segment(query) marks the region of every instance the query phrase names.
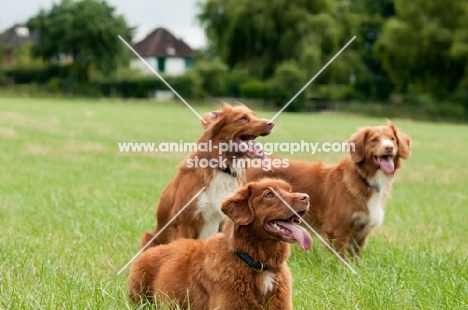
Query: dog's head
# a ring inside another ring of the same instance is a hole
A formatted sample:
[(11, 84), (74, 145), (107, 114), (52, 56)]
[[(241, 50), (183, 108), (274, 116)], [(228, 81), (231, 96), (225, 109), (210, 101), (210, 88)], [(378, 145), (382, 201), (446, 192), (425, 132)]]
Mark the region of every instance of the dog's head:
[[(387, 126), (367, 127), (362, 128), (352, 136), (348, 142), (352, 143), (350, 147), (352, 160), (358, 164), (363, 163), (376, 169), (380, 169), (387, 174), (393, 174), (399, 163), (399, 158), (406, 159), (410, 157), (410, 148), (411, 140), (408, 135), (399, 130), (389, 121)], [(352, 145), (352, 144), (354, 144), (354, 151)]]
[(307, 212), (309, 205), (309, 195), (302, 193), (293, 193), (289, 184), (284, 181), (275, 179), (263, 179), (257, 182), (252, 182), (241, 188), (231, 197), (225, 200), (222, 205), (222, 210), (233, 222), (237, 226), (248, 230), (249, 236), (261, 240), (272, 240), (285, 241), (290, 243), (297, 242), (300, 246), (302, 250), (308, 250), (312, 243), (312, 239), (305, 229), (299, 225), (300, 221), (293, 211), (294, 210), (302, 217)]
[(207, 141), (212, 140), (214, 144), (231, 142), (238, 145), (243, 144), (250, 147), (244, 152), (239, 148), (230, 149), (226, 153), (246, 154), (255, 157), (262, 157), (263, 153), (258, 153), (259, 148), (253, 147), (254, 141), (258, 136), (265, 136), (271, 133), (275, 124), (267, 119), (259, 119), (254, 112), (244, 105), (232, 106), (228, 104), (224, 103), (220, 111), (215, 111), (204, 115), (202, 124), (205, 130), (201, 141)]

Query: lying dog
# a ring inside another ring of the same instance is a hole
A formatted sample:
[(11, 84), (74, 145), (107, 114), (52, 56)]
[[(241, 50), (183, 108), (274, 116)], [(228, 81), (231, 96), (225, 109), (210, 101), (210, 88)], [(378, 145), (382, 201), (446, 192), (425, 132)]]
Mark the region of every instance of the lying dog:
[(274, 309), (283, 310), (292, 309), (292, 278), (286, 261), (290, 254), (290, 242), (298, 242), (302, 250), (308, 250), (313, 242), (310, 236), (297, 222), (298, 219), (291, 209), (280, 200), (270, 188), (272, 188), (301, 216), (305, 214), (309, 205), (309, 195), (301, 193), (292, 193), (290, 185), (280, 180), (264, 179), (258, 182), (250, 183), (238, 190), (234, 195), (223, 202), (221, 209), (228, 217), (221, 233), (205, 239), (195, 240), (180, 239), (169, 244), (151, 248), (145, 251), (133, 262), (128, 279), (130, 290), (130, 298), (134, 301), (153, 297), (158, 305), (174, 301), (185, 309), (189, 306), (193, 309)]
[[(260, 136), (266, 136), (272, 131), (274, 124), (268, 120), (257, 118), (254, 112), (244, 106), (232, 106), (224, 104), (221, 111), (212, 112), (204, 116), (204, 133), (197, 143), (199, 146), (211, 144), (213, 149), (200, 150), (201, 148), (194, 151), (178, 166), (179, 172), (162, 192), (157, 210), (157, 227), (152, 233), (145, 233), (140, 241), (143, 248), (190, 200), (202, 187), (206, 187), (199, 197), (190, 204), (150, 245), (165, 244), (180, 238), (203, 238), (217, 233), (225, 217), (220, 210), (220, 206), (223, 200), (245, 183), (245, 169), (241, 165), (237, 165), (233, 162), (247, 156), (256, 157), (264, 156), (256, 152), (254, 139)], [(209, 167), (197, 165), (202, 160), (211, 163)], [(220, 146), (225, 143), (230, 145), (230, 149), (224, 148), (220, 154)], [(249, 148), (241, 148), (241, 146), (249, 146)]]
[(384, 215), (383, 210), (386, 198), (389, 194), (395, 172), (400, 166), (400, 159), (407, 159), (410, 155), (410, 138), (389, 122), (388, 126), (368, 127), (362, 128), (347, 142), (354, 143), (355, 149), (349, 156), (336, 165), (328, 165), (321, 162), (313, 163), (291, 160), (288, 168), (275, 168), (274, 173), (252, 168), (247, 170), (247, 181), (254, 181), (266, 175), (281, 178), (289, 182), (295, 191), (306, 192), (311, 198), (311, 207), (304, 219), (320, 233), (325, 235), (341, 254), (349, 254), (359, 257), (362, 248), (371, 230), (382, 223)]

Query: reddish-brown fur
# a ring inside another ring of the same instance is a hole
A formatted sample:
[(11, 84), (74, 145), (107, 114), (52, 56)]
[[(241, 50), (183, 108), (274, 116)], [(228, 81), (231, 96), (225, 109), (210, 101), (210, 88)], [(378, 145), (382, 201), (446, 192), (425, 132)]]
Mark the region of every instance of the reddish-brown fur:
[(294, 191), (305, 192), (310, 196), (311, 205), (304, 219), (319, 232), (328, 238), (340, 253), (360, 256), (360, 252), (370, 232), (376, 226), (373, 222), (367, 204), (376, 190), (365, 183), (375, 178), (379, 168), (373, 160), (373, 156), (385, 154), (380, 146), (384, 138), (390, 140), (394, 144), (393, 155), (394, 169), (393, 173), (385, 173), (384, 177), (390, 180), (382, 190), (382, 197), (379, 208), (383, 208), (385, 200), (389, 193), (394, 172), (400, 167), (400, 159), (407, 159), (410, 155), (410, 138), (390, 123), (386, 126), (361, 128), (357, 133), (353, 134), (349, 142), (355, 143), (355, 151), (335, 165), (325, 164), (321, 162), (315, 163), (294, 160), (290, 160), (288, 168), (275, 168), (273, 173), (254, 168), (248, 168), (247, 173), (248, 182), (266, 176), (282, 178), (291, 184)]
[[(273, 188), (296, 212), (305, 213), (309, 204), (309, 196), (301, 193), (292, 193), (290, 185), (281, 180), (265, 179), (258, 182), (250, 183), (238, 190), (234, 195), (223, 202), (222, 211), (228, 216), (222, 232), (208, 238), (196, 240), (179, 239), (169, 244), (153, 247), (142, 253), (132, 264), (128, 279), (131, 300), (136, 301), (146, 297), (158, 304), (174, 301), (186, 309), (190, 305), (192, 309), (270, 309), (285, 310), (292, 309), (292, 278), (286, 261), (290, 254), (290, 244), (282, 238), (269, 232), (264, 228), (266, 223), (276, 219), (289, 219), (295, 215), (268, 187)], [(234, 253), (235, 249), (244, 252), (268, 268), (267, 272), (256, 270), (248, 265)], [(265, 277), (274, 274), (274, 281), (269, 289), (265, 290)]]
[[(157, 209), (157, 226), (152, 233), (147, 232), (142, 236), (141, 243), (142, 247), (148, 243), (174, 216), (203, 187), (210, 187), (210, 183), (216, 175), (226, 173), (217, 168), (187, 167), (187, 160), (196, 158), (219, 159), (227, 159), (227, 164), (231, 166), (233, 157), (240, 158), (247, 156), (242, 152), (228, 151), (219, 156), (217, 148), (208, 152), (194, 151), (183, 161), (178, 166), (178, 173), (162, 192)], [(212, 112), (204, 116), (206, 123), (202, 123), (204, 128), (204, 133), (197, 143), (206, 143), (211, 140), (213, 145), (232, 140), (241, 135), (260, 136), (269, 135), (274, 125), (270, 120), (257, 118), (254, 112), (244, 106), (232, 106), (224, 104), (221, 111)], [(198, 198), (196, 199), (149, 245), (165, 244), (180, 238), (197, 238), (206, 223), (203, 212), (196, 215)], [(233, 191), (245, 183), (245, 174), (243, 170), (231, 177), (234, 183)], [(215, 202), (213, 208), (219, 209), (220, 202)]]

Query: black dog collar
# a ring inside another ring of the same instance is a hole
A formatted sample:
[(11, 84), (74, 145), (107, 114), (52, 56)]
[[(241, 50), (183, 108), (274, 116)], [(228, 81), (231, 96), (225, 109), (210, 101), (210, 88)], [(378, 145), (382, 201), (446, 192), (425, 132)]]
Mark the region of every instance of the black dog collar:
[(381, 189), (379, 184), (371, 184), (366, 180), (368, 179), (362, 178), (367, 187), (371, 190), (373, 189), (378, 193), (380, 193), (380, 189)]
[(260, 262), (255, 261), (251, 256), (246, 253), (242, 252), (238, 250), (235, 250), (234, 253), (246, 263), (246, 264), (255, 269), (255, 271), (260, 272), (268, 270), (268, 267), (264, 265)]
[[(237, 178), (237, 174), (236, 172), (231, 170), (231, 169), (227, 164), (226, 167), (223, 168), (219, 166), (217, 168), (223, 172), (228, 174), (235, 178), (236, 176)], [(208, 158), (206, 159), (211, 160), (212, 158), (210, 155), (206, 154), (204, 154), (205, 158)]]

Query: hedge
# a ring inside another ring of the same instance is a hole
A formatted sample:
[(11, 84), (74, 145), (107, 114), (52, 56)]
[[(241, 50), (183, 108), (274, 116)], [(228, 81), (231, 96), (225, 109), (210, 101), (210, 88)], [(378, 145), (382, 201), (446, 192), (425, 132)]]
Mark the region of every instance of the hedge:
[(264, 82), (257, 80), (254, 80), (244, 83), (239, 86), (241, 96), (244, 98), (258, 99), (262, 99), (267, 97), (268, 95), (268, 87)]
[[(153, 97), (155, 92), (159, 90), (166, 90), (170, 89), (156, 76), (149, 76), (147, 77), (137, 78), (126, 80), (126, 79), (115, 81), (97, 81), (91, 83), (94, 87), (100, 89), (102, 96), (111, 97), (136, 98), (146, 98)], [(169, 76), (165, 78), (168, 84), (183, 97), (190, 98), (200, 98), (204, 96), (202, 89), (201, 80), (193, 73), (190, 72), (179, 76)]]
[(20, 67), (8, 68), (0, 70), (0, 75), (4, 76), (8, 80), (9, 80), (14, 84), (46, 84), (50, 79), (55, 78), (64, 78), (69, 75), (71, 68), (70, 66), (44, 65), (35, 65), (37, 66)]
[[(154, 96), (154, 93), (159, 90), (168, 90), (168, 88), (158, 77), (151, 75), (138, 78), (134, 78), (115, 80), (108, 79), (91, 81), (85, 84), (81, 83), (76, 75), (75, 69), (71, 66), (42, 65), (40, 66), (18, 67), (0, 69), (0, 85), (8, 86), (11, 85), (27, 85), (32, 84), (45, 85), (46, 89), (54, 93), (60, 92), (72, 94), (96, 97), (102, 96), (109, 97), (138, 98), (148, 98)], [(202, 86), (203, 81), (193, 70), (183, 75), (177, 76), (168, 76), (164, 78), (181, 96), (189, 98), (200, 98), (204, 96), (204, 92)]]

